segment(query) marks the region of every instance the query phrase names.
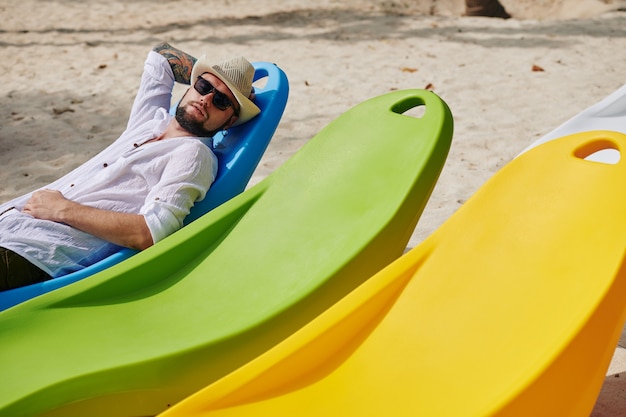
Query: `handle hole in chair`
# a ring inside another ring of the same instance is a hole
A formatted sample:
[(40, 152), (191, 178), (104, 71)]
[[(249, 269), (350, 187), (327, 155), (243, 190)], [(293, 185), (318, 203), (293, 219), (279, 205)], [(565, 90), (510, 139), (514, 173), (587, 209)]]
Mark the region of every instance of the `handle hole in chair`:
[(426, 111), (426, 106), (424, 105), (418, 105), (407, 110), (402, 113), (404, 115), (410, 117), (418, 118), (418, 119), (423, 117)]
[(590, 161), (608, 164), (617, 164), (621, 158), (621, 153), (616, 144), (609, 140), (600, 140), (588, 143), (578, 148), (574, 153), (576, 157)]
[(252, 84), (255, 89), (258, 93), (259, 90), (264, 90), (268, 82), (269, 77), (267, 74), (255, 80)]
[(397, 103), (393, 106), (391, 110), (396, 113), (401, 114), (406, 116), (420, 119), (424, 116), (426, 112), (426, 108), (424, 100), (418, 97), (411, 97), (411, 98), (401, 101)]
[(603, 163), (610, 164), (617, 164), (621, 157), (619, 150), (615, 149), (605, 149), (593, 153), (585, 158), (586, 160)]

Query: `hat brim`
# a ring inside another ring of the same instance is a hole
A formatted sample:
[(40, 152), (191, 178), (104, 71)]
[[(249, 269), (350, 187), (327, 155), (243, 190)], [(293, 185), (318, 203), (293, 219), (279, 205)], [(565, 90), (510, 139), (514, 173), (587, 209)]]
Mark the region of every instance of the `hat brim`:
[(224, 75), (210, 65), (207, 60), (205, 55), (204, 55), (198, 59), (192, 69), (191, 78), (191, 83), (195, 82), (196, 78), (205, 73), (209, 73), (220, 79), (229, 89), (236, 99), (240, 106), (240, 109), (237, 121), (232, 125), (235, 126), (244, 123), (253, 118), (260, 113), (260, 108), (247, 97), (242, 94)]

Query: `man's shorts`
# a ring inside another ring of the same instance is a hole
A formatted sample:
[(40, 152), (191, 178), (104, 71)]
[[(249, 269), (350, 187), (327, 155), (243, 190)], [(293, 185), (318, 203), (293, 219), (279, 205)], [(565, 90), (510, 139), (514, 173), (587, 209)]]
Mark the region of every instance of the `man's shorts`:
[(0, 247), (0, 291), (16, 288), (44, 281), (53, 278), (48, 274), (21, 256), (10, 250)]

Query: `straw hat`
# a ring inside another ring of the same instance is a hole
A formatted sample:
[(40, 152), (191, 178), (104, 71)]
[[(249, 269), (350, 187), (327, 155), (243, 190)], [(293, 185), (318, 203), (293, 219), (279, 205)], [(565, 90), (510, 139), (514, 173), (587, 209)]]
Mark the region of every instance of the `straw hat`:
[(238, 57), (231, 59), (222, 61), (214, 65), (210, 65), (205, 54), (197, 60), (192, 70), (191, 77), (192, 84), (201, 75), (205, 73), (209, 73), (219, 78), (228, 87), (235, 97), (240, 106), (240, 110), (238, 119), (233, 126), (241, 124), (251, 119), (260, 113), (260, 109), (248, 98), (252, 91), (252, 84), (255, 70), (251, 63), (243, 57)]

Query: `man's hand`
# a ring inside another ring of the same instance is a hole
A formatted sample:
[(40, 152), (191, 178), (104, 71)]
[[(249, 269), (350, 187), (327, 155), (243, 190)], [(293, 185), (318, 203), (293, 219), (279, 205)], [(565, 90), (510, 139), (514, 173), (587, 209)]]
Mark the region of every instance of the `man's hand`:
[(68, 209), (72, 204), (76, 204), (64, 197), (60, 191), (46, 189), (34, 192), (23, 208), (23, 212), (39, 219), (61, 222), (62, 215), (63, 211)]
[(83, 205), (65, 198), (60, 191), (46, 189), (34, 192), (23, 208), (23, 212), (39, 219), (53, 221), (66, 224), (77, 229), (118, 245), (138, 250), (142, 250), (152, 245), (153, 241), (151, 233), (143, 216), (138, 214), (126, 213), (100, 209)]

